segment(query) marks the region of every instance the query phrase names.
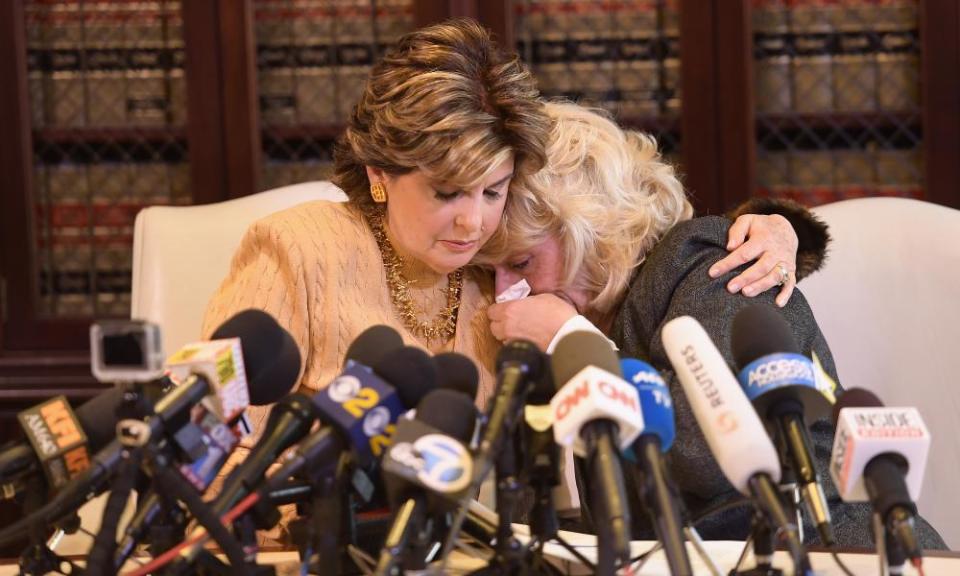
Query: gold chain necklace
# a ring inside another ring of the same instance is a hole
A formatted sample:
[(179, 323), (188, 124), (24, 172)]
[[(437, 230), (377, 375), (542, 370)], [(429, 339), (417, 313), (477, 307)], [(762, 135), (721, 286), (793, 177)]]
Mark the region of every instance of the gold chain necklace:
[(383, 213), (374, 209), (367, 209), (363, 211), (367, 218), (380, 251), (393, 304), (403, 324), (415, 335), (429, 341), (447, 342), (455, 333), (463, 281), (463, 271), (462, 267), (448, 274), (448, 286), (444, 291), (447, 297), (447, 304), (432, 322), (423, 322), (418, 317), (417, 310), (411, 299), (409, 291), (409, 280), (403, 276), (403, 259), (394, 249), (386, 235), (383, 224)]

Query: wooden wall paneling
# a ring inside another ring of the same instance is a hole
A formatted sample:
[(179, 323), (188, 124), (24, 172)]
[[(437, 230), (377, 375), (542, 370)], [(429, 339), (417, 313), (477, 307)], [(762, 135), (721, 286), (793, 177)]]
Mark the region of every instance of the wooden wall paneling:
[(223, 105), (222, 84), (220, 80), (220, 46), (218, 0), (194, 0), (181, 3), (185, 53), (185, 74), (187, 90), (187, 133), (191, 178), (191, 193), (194, 204), (203, 204), (215, 202), (228, 198), (223, 121)]
[(0, 147), (0, 200), (3, 208), (0, 214), (0, 279), (6, 284), (0, 288), (5, 290), (0, 317), (0, 350), (6, 345), (11, 330), (22, 330), (24, 325), (24, 302), (31, 299), (36, 287), (36, 278), (32, 274), (21, 278), (22, 271), (30, 269), (30, 254), (22, 248), (23, 239), (27, 234), (32, 220), (28, 206), (31, 186), (31, 157), (32, 141), (29, 122), (26, 71), (26, 44), (22, 0), (0, 3), (0, 78), (5, 79), (0, 84)]
[(750, 11), (750, 0), (717, 0), (715, 47), (716, 53), (715, 70), (719, 139), (717, 144), (716, 159), (720, 172), (720, 193), (717, 208), (723, 211), (731, 209), (754, 194), (756, 187), (756, 165), (755, 108), (753, 65), (753, 35)]
[(491, 0), (478, 2), (477, 19), (486, 26), (492, 30), (501, 46), (511, 51), (515, 49), (516, 40), (515, 35), (513, 7), (515, 3), (514, 0)]
[(259, 97), (257, 88), (256, 43), (253, 23), (254, 11), (252, 0), (220, 0), (220, 36), (222, 60), (223, 119), (226, 154), (226, 178), (229, 198), (236, 198), (256, 193), (261, 172), (261, 138), (259, 114)]
[(752, 61), (752, 31), (750, 21), (749, 0), (681, 0), (681, 78), (683, 98), (681, 124), (686, 185), (698, 214), (719, 214), (751, 195), (755, 184), (755, 157)]
[(257, 192), (261, 163), (261, 144), (256, 73), (256, 47), (253, 25), (253, 8), (251, 0), (190, 0), (182, 3), (186, 53), (186, 71), (188, 98), (188, 135), (191, 170), (191, 187), (194, 204), (204, 204), (249, 195)]
[(924, 189), (926, 200), (960, 209), (960, 3), (937, 0), (920, 0), (921, 75), (921, 95), (923, 134), (922, 141), (924, 156)]
[(716, 151), (720, 143), (719, 129), (717, 122), (715, 92), (717, 83), (715, 57), (715, 4), (713, 0), (681, 0), (680, 11), (680, 31), (681, 81), (683, 98), (680, 124), (682, 135), (681, 153), (685, 172), (684, 183), (698, 214), (717, 213), (722, 211), (719, 167), (716, 161)]

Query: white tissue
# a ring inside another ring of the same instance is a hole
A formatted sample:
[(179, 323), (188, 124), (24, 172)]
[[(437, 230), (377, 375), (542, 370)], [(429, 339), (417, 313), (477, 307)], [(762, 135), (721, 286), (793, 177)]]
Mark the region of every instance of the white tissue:
[(496, 303), (501, 303), (521, 299), (526, 297), (531, 293), (531, 288), (525, 279), (521, 279), (521, 280), (509, 287), (500, 294), (496, 296)]

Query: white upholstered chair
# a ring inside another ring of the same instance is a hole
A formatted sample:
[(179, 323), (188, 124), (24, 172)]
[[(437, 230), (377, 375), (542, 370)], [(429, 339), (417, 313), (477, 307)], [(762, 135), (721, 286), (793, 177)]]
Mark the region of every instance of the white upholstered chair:
[[(196, 206), (157, 206), (144, 209), (137, 216), (134, 229), (132, 296), (131, 318), (150, 320), (160, 326), (165, 354), (170, 354), (186, 344), (200, 339), (200, 331), (204, 310), (210, 298), (228, 272), (231, 259), (246, 229), (255, 221), (270, 214), (301, 203), (314, 200), (345, 201), (346, 195), (330, 182), (307, 182), (266, 191), (250, 196), (218, 203)], [(80, 512), (84, 528), (96, 533), (107, 495), (102, 495), (82, 508)], [(63, 539), (56, 551), (62, 554), (84, 554), (93, 541), (81, 532)], [(133, 511), (129, 505), (121, 525), (127, 522)]]
[(345, 201), (346, 195), (330, 182), (307, 182), (266, 191), (246, 197), (208, 205), (173, 207), (161, 206), (146, 208), (139, 213), (135, 222), (131, 317), (157, 323), (161, 328), (164, 352), (170, 354), (185, 344), (199, 339), (203, 313), (210, 298), (228, 272), (231, 259), (246, 229), (255, 221), (270, 214), (301, 203), (314, 200)]
[(846, 387), (862, 387), (873, 391), (889, 406), (917, 406), (930, 430), (933, 440), (918, 510), (940, 531), (950, 548), (960, 549), (960, 509), (956, 490), (960, 476), (960, 211), (929, 203), (899, 198), (866, 198), (839, 202), (815, 208), (814, 212), (828, 224), (833, 238), (825, 268), (801, 283), (800, 288), (809, 301), (833, 353), (841, 383)]

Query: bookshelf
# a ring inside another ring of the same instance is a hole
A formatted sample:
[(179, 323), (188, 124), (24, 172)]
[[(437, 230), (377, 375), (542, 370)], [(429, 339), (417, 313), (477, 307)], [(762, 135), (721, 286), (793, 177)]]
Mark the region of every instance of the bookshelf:
[(700, 213), (719, 213), (754, 193), (778, 195), (813, 203), (872, 194), (907, 194), (960, 208), (960, 5), (936, 0), (621, 0), (616, 2), (573, 0), (13, 0), (0, 2), (0, 184), (0, 301), (0, 414), (14, 397), (28, 403), (59, 389), (78, 399), (98, 387), (88, 372), (87, 330), (92, 317), (123, 316), (128, 310), (132, 218), (142, 205), (216, 202), (329, 174), (333, 145), (369, 67), (391, 42), (408, 30), (454, 16), (473, 16), (488, 26), (532, 67), (546, 96), (571, 98), (610, 111), (623, 125), (655, 134), (669, 158), (676, 161)]
[(920, 105), (921, 72), (920, 3), (916, 0), (826, 2), (819, 0), (755, 0), (752, 7), (757, 137), (757, 194), (787, 197), (810, 205), (871, 195), (924, 198), (922, 115)]

